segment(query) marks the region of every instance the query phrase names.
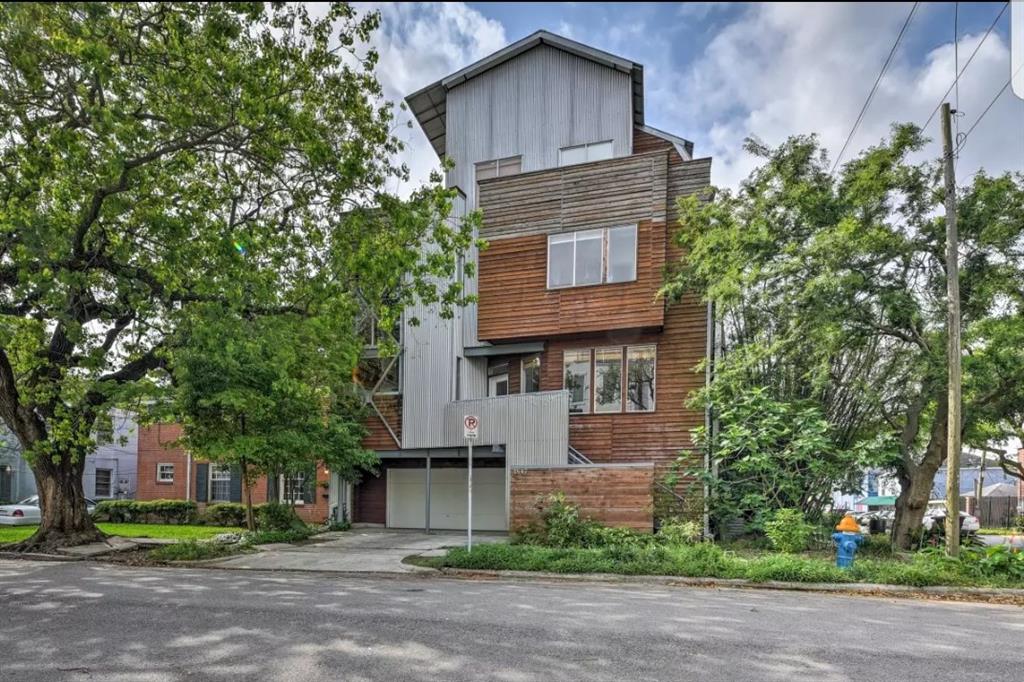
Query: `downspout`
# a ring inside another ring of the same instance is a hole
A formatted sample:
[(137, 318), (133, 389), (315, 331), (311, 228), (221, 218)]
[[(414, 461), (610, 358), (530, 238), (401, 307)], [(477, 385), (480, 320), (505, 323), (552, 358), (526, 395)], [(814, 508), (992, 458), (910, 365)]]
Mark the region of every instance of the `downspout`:
[[(714, 307), (714, 303), (710, 301), (707, 305), (706, 338), (705, 388), (709, 389), (714, 378), (715, 362), (716, 334)], [(705, 409), (705, 432), (707, 436), (703, 464), (705, 472), (709, 471), (711, 464), (711, 442), (714, 431), (714, 421), (710, 402), (706, 402)], [(703, 528), (705, 537), (710, 537), (710, 514), (709, 503), (710, 487), (706, 480), (703, 489), (704, 500), (703, 509)]]

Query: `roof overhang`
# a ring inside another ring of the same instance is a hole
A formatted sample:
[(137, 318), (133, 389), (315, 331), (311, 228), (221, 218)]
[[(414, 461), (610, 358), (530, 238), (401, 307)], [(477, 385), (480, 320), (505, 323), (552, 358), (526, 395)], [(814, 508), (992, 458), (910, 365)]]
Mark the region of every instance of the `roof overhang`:
[(537, 342), (527, 342), (497, 345), (465, 347), (464, 354), (467, 357), (492, 357), (510, 355), (518, 355), (538, 353), (543, 352), (545, 344), (542, 340)]
[(693, 155), (694, 143), (686, 139), (647, 125), (638, 124), (638, 128), (644, 132), (672, 143), (676, 148), (682, 158), (687, 161), (693, 160)]
[(644, 126), (644, 94), (642, 65), (543, 30), (540, 30), (468, 66), (407, 96), (405, 100), (439, 157), (445, 157), (446, 99), (449, 90), (539, 45), (547, 45), (630, 75), (632, 86), (632, 106), (634, 125)]

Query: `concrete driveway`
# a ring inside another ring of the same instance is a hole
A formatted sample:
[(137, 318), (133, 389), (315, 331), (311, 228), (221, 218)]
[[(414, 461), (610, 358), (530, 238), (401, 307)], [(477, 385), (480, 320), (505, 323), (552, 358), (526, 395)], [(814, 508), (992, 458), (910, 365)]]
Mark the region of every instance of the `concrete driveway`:
[[(438, 531), (427, 534), (422, 531), (363, 528), (342, 532), (329, 532), (316, 536), (311, 542), (301, 545), (266, 545), (257, 553), (231, 557), (215, 564), (220, 567), (263, 570), (297, 570), (360, 573), (411, 573), (430, 570), (402, 563), (403, 558), (413, 555), (435, 556), (443, 553), (447, 548), (465, 545), (466, 537), (465, 531)], [(507, 534), (474, 533), (474, 543), (507, 542)]]

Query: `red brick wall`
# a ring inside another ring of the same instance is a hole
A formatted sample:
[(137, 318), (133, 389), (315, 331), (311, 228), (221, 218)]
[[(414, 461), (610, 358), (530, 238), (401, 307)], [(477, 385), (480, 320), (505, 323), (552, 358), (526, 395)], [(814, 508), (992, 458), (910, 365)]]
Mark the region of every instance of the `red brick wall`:
[[(181, 436), (181, 425), (165, 423), (140, 427), (138, 442), (138, 485), (136, 498), (140, 500), (169, 499), (196, 499), (196, 483), (198, 476), (198, 466), (204, 461), (193, 459), (191, 475), (187, 474), (188, 458), (185, 450), (172, 444)], [(329, 514), (328, 490), (325, 486), (330, 476), (322, 467), (318, 467), (314, 503), (296, 507), (297, 514), (308, 522), (317, 523), (325, 521)], [(252, 498), (254, 505), (267, 502), (268, 485), (265, 477), (260, 477), (252, 486)], [(157, 483), (157, 464), (175, 464), (174, 482), (170, 483)], [(243, 502), (247, 498), (243, 488)], [(206, 505), (200, 503), (200, 510)], [(190, 483), (186, 491), (187, 479)]]
[(653, 531), (653, 495), (654, 465), (650, 463), (628, 466), (603, 466), (560, 468), (513, 468), (511, 472), (510, 525), (513, 532), (522, 528), (537, 519), (546, 496), (556, 492), (563, 492), (568, 500), (578, 505), (582, 516), (608, 526), (625, 527), (647, 532)]

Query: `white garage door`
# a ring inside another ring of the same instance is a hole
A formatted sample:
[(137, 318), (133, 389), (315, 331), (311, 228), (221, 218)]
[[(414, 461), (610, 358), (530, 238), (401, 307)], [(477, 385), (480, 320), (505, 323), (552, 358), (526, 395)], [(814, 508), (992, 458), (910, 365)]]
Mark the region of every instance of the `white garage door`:
[[(425, 483), (425, 469), (389, 469), (387, 473), (387, 526), (394, 528), (424, 528), (426, 498)], [(467, 490), (467, 470), (463, 468), (432, 468), (431, 473), (431, 529), (461, 530), (466, 528)], [(473, 530), (506, 530), (505, 497), (505, 468), (474, 468), (473, 481)]]

